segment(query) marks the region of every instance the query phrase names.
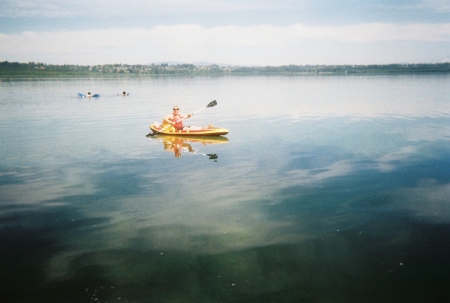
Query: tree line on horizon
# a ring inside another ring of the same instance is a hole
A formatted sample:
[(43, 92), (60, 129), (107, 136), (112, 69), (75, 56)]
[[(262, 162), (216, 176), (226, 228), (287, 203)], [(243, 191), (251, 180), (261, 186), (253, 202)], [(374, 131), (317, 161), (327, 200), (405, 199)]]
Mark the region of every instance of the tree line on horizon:
[(136, 65), (122, 64), (82, 65), (69, 65), (71, 64), (58, 65), (32, 62), (24, 63), (4, 61), (0, 63), (0, 77), (6, 78), (55, 77), (106, 77), (161, 76), (232, 75), (324, 75), (328, 74), (341, 75), (364, 74), (395, 74), (418, 73), (450, 73), (450, 62), (443, 63), (367, 65), (293, 65), (271, 66), (221, 66), (214, 64), (203, 66), (199, 66), (192, 64), (175, 64), (171, 65), (167, 63), (153, 64), (134, 64)]

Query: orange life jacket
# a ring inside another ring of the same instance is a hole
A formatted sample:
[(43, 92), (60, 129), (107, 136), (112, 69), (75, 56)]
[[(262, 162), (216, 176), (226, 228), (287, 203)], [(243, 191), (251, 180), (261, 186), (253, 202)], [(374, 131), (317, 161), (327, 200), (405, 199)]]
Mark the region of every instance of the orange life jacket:
[(184, 126), (182, 121), (180, 116), (178, 115), (179, 118), (175, 118), (175, 117), (174, 115), (172, 119), (168, 119), (171, 120), (173, 123), (174, 121), (174, 123), (173, 127), (174, 126), (176, 130), (182, 130)]

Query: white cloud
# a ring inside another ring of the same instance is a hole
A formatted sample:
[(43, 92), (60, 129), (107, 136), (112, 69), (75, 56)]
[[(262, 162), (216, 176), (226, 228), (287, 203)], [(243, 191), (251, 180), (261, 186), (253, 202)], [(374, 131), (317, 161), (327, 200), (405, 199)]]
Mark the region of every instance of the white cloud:
[(427, 8), (437, 12), (444, 13), (450, 12), (450, 2), (447, 0), (423, 0), (419, 6), (421, 8)]
[(386, 23), (368, 23), (364, 24), (343, 26), (321, 26), (317, 27), (307, 26), (300, 24), (293, 25), (291, 28), (291, 35), (287, 38), (296, 37), (305, 39), (320, 40), (333, 40), (343, 42), (367, 42), (390, 41), (450, 41), (450, 23), (440, 24), (409, 24), (405, 25)]
[(70, 0), (48, 0), (44, 1), (22, 0), (4, 0), (0, 5), (0, 16), (7, 17), (48, 17), (53, 18), (93, 16), (109, 16), (152, 15), (166, 13), (186, 12), (186, 10), (194, 12), (205, 11), (210, 11), (229, 12), (247, 10), (267, 10), (284, 8), (299, 7), (295, 1), (273, 2), (275, 1), (246, 1), (202, 0), (117, 0), (113, 1), (105, 0), (90, 0), (92, 1), (80, 0), (76, 1)]
[[(313, 51), (313, 43), (319, 43), (323, 57), (328, 56), (330, 60), (338, 61), (339, 57), (348, 56), (343, 49), (335, 48), (333, 54), (328, 51), (333, 47), (348, 48), (351, 43), (369, 48), (372, 43), (395, 42), (407, 42), (428, 43), (450, 42), (450, 23), (438, 24), (418, 24), (402, 25), (386, 23), (368, 23), (348, 26), (307, 26), (299, 23), (289, 26), (257, 25), (251, 26), (220, 26), (209, 28), (193, 24), (166, 26), (158, 26), (150, 28), (114, 29), (77, 31), (25, 32), (21, 34), (0, 34), (0, 60), (20, 61), (14, 58), (29, 58), (22, 61), (37, 61), (49, 63), (60, 63), (93, 64), (117, 62), (126, 63), (145, 63), (163, 60), (175, 60), (188, 62), (203, 61), (230, 62), (232, 64), (279, 64), (274, 60), (287, 60), (284, 64), (298, 64), (298, 55)], [(46, 58), (51, 54), (56, 55), (51, 62)], [(320, 64), (319, 52), (315, 52), (315, 56)], [(290, 54), (294, 57), (290, 60), (286, 54)], [(378, 54), (379, 57), (387, 54)]]

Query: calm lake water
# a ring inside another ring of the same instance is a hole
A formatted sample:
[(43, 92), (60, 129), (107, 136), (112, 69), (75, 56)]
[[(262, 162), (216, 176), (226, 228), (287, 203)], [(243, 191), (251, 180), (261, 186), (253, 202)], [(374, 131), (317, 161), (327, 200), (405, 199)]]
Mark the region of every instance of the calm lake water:
[[(2, 302), (450, 302), (450, 75), (407, 76), (336, 76), (121, 79), (114, 80), (86, 79), (0, 82), (0, 292)], [(173, 105), (178, 105), (184, 115), (202, 108), (217, 99), (217, 106), (200, 111), (184, 124), (196, 126), (213, 125), (229, 129), (230, 133), (221, 140), (148, 137), (149, 125), (170, 113)], [(76, 93), (100, 93), (100, 98), (79, 98)], [(131, 94), (127, 97), (117, 95), (124, 90)]]

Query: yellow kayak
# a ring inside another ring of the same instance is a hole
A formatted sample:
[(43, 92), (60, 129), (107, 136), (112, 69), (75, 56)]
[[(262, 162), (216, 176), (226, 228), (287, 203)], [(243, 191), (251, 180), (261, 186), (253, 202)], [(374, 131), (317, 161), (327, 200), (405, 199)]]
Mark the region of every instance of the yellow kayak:
[(227, 129), (210, 126), (206, 127), (186, 127), (182, 130), (174, 130), (172, 127), (158, 126), (155, 124), (150, 124), (150, 128), (155, 136), (157, 134), (164, 135), (187, 136), (219, 136), (228, 134), (229, 132)]

